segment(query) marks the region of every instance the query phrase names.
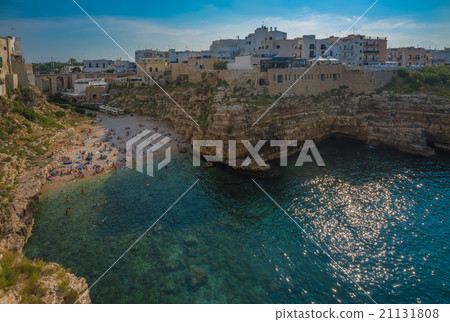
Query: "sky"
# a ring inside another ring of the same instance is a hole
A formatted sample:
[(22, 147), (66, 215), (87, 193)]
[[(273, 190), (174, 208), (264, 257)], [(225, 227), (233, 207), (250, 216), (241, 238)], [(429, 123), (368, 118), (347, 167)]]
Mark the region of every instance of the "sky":
[[(289, 39), (308, 34), (314, 34), (318, 37), (341, 36), (376, 0), (314, 1), (291, 0), (285, 1), (246, 0), (234, 1), (208, 1), (92, 0), (76, 0), (79, 5), (98, 22), (133, 59), (136, 49), (148, 49), (207, 50), (213, 40), (244, 37), (262, 25), (275, 27), (287, 33)], [(15, 35), (22, 38), (22, 46), (26, 62), (68, 61), (70, 57), (81, 61), (85, 59), (130, 59), (98, 26), (94, 24), (72, 0), (0, 0), (0, 35)], [(416, 46), (441, 49), (450, 46), (450, 1), (379, 0), (349, 32), (388, 38), (388, 47)]]

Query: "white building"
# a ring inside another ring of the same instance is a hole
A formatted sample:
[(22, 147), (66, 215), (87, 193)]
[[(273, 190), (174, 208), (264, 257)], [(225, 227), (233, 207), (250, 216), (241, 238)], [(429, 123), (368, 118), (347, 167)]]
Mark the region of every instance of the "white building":
[(364, 63), (363, 59), (365, 54), (363, 53), (364, 47), (364, 40), (363, 42), (364, 36), (362, 35), (359, 35), (351, 37), (345, 37), (341, 38), (339, 42), (340, 58), (341, 62), (346, 65), (351, 66), (362, 66)]
[(316, 39), (315, 35), (303, 35), (303, 37), (298, 40), (298, 45), (297, 58), (311, 59), (317, 56), (321, 56), (332, 57), (336, 59), (340, 59), (340, 52), (339, 43), (333, 46), (333, 44), (337, 41), (338, 37), (332, 37), (321, 39)]
[(83, 61), (83, 72), (86, 73), (99, 73), (104, 72), (109, 69), (109, 61), (105, 59), (101, 59), (97, 60), (87, 60)]
[(86, 89), (91, 86), (106, 86), (107, 84), (104, 78), (86, 78), (84, 79), (78, 79), (74, 81), (74, 88), (73, 95), (75, 95), (84, 96), (86, 92)]
[(277, 27), (267, 27), (263, 25), (259, 28), (256, 29), (254, 33), (249, 34), (245, 39), (241, 47), (241, 53), (245, 53), (254, 52), (258, 50), (264, 49), (263, 44), (264, 41), (271, 41), (287, 39), (287, 33), (281, 31), (277, 31)]
[(117, 60), (116, 60), (114, 64), (116, 74), (117, 73), (127, 72), (130, 71), (130, 63), (129, 61)]
[(276, 55), (280, 48), (281, 50), (281, 44), (276, 42), (279, 41), (286, 40), (287, 33), (281, 31), (277, 31), (277, 27), (267, 27), (263, 25), (255, 30), (254, 33), (251, 33), (243, 39), (228, 39), (214, 40), (210, 47), (210, 50), (213, 55), (219, 59), (230, 60), (237, 56), (249, 53), (256, 53), (269, 52)]
[(261, 59), (267, 59), (267, 57), (262, 57), (254, 54), (248, 53), (250, 54), (247, 54), (235, 57), (234, 62), (228, 63), (227, 65), (227, 69), (230, 70), (247, 70), (255, 68), (259, 66)]

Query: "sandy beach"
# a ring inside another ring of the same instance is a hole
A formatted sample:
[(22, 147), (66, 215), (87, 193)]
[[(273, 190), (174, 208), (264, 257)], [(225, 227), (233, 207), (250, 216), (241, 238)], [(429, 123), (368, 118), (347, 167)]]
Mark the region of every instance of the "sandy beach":
[[(64, 145), (65, 152), (58, 168), (54, 169), (48, 177), (43, 189), (45, 191), (58, 188), (70, 182), (86, 179), (95, 175), (100, 175), (125, 166), (126, 150), (126, 142), (138, 134), (145, 130), (150, 130), (164, 136), (171, 138), (170, 142), (166, 145), (171, 147), (171, 153), (174, 154), (178, 153), (181, 146), (185, 146), (179, 142), (179, 137), (175, 132), (172, 126), (167, 122), (159, 121), (150, 117), (142, 116), (136, 116), (112, 117), (99, 113), (93, 123), (86, 123), (75, 128), (79, 139), (67, 140)], [(164, 150), (155, 152), (154, 158), (160, 158), (164, 156)], [(133, 154), (133, 162), (137, 155)]]

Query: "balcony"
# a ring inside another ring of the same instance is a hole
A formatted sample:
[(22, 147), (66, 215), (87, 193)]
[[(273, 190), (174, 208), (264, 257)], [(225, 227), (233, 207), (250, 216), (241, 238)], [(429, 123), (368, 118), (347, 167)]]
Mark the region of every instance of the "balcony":
[(365, 50), (363, 51), (366, 55), (366, 53), (369, 54), (377, 54), (380, 52), (377, 50)]

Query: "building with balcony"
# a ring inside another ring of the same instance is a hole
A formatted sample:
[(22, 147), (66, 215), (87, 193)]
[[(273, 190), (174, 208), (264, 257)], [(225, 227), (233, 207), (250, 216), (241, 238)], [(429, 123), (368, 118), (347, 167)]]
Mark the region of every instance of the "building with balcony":
[(316, 39), (315, 35), (303, 35), (303, 37), (298, 39), (297, 44), (297, 53), (296, 57), (306, 59), (312, 59), (318, 56), (325, 56), (332, 57), (339, 60), (340, 54), (340, 48), (338, 44), (334, 45), (338, 38), (333, 36), (328, 38), (320, 39)]
[(407, 47), (402, 48), (389, 48), (387, 51), (387, 60), (397, 62), (401, 66), (405, 67), (412, 66), (428, 66), (432, 65), (432, 50), (427, 50), (423, 48)]

